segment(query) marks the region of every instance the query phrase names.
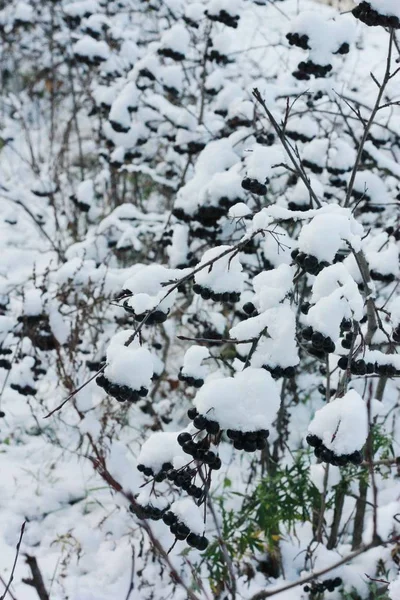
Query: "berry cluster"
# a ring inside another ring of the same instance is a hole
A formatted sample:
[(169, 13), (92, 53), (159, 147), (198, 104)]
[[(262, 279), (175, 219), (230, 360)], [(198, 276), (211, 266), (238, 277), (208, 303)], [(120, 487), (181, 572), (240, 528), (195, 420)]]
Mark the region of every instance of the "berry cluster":
[(317, 78), (324, 78), (332, 69), (332, 64), (323, 65), (319, 65), (310, 60), (307, 61), (303, 61), (299, 63), (297, 71), (293, 72), (294, 77), (299, 80), (309, 80), (312, 74)]
[[(396, 228), (392, 226), (390, 226), (385, 229), (385, 230), (388, 235), (394, 237), (396, 241), (400, 241), (400, 226)], [(400, 200), (400, 192), (396, 197), (397, 200)]]
[(346, 349), (350, 349), (354, 338), (354, 336), (353, 332), (349, 331), (351, 332), (346, 332), (343, 339), (341, 341), (341, 346)]
[(293, 33), (289, 32), (286, 36), (288, 40), (290, 45), (299, 47), (305, 50), (310, 49), (309, 44), (308, 46), (309, 37), (305, 34), (301, 35), (295, 32)]
[(370, 275), (373, 280), (380, 281), (387, 283), (391, 283), (395, 280), (395, 276), (393, 273), (385, 274), (379, 273), (379, 272), (372, 269), (370, 272)]
[(58, 347), (58, 343), (51, 330), (48, 314), (40, 314), (36, 315), (21, 315), (17, 318), (18, 322), (22, 323), (21, 337), (25, 336), (29, 338), (34, 346), (43, 351), (48, 351), (56, 349)]
[(207, 11), (205, 11), (205, 15), (212, 21), (221, 23), (229, 27), (237, 29), (239, 19), (239, 15), (231, 15), (222, 8), (218, 14), (211, 14)]
[(252, 432), (244, 432), (236, 430), (228, 429), (227, 434), (228, 438), (232, 440), (234, 445), (235, 449), (239, 450), (243, 450), (247, 452), (254, 452), (257, 450), (261, 450), (265, 448), (269, 434), (269, 430), (260, 430)]
[(313, 349), (326, 353), (333, 353), (335, 350), (335, 345), (332, 339), (328, 336), (326, 336), (320, 332), (314, 331), (312, 327), (308, 326), (302, 330), (302, 338), (306, 341), (310, 341), (312, 345)]
[(159, 472), (155, 474), (152, 468), (147, 466), (143, 464), (138, 464), (137, 467), (138, 471), (142, 473), (147, 477), (154, 477), (155, 481), (159, 483), (163, 481), (167, 478), (168, 473), (173, 469), (173, 465), (169, 462), (165, 462), (162, 466)]
[[(288, 127), (286, 134), (289, 138), (295, 141), (299, 141), (304, 143), (308, 142), (312, 140), (312, 137), (304, 133), (297, 131), (294, 129), (289, 129)], [(303, 204), (301, 209), (300, 210), (308, 210), (308, 208), (304, 209), (304, 204)], [(297, 206), (294, 202), (291, 203)]]
[(331, 450), (330, 450), (323, 444), (321, 439), (317, 436), (312, 434), (309, 434), (306, 439), (307, 443), (314, 448), (314, 455), (322, 461), (330, 464), (334, 466), (344, 466), (350, 463), (354, 465), (359, 465), (362, 463), (363, 459), (362, 455), (360, 451), (356, 451), (351, 454), (337, 455)]
[(33, 376), (34, 381), (37, 381), (41, 375), (44, 375), (48, 372), (43, 368), (39, 366), (42, 364), (42, 361), (39, 359), (35, 357), (35, 362), (32, 368)]
[[(98, 66), (107, 59), (103, 56), (99, 55), (93, 55), (82, 54), (78, 51), (74, 51), (74, 57), (76, 61), (86, 65), (89, 66)], [(74, 61), (70, 61), (73, 63), (74, 65)]]
[(227, 55), (220, 53), (218, 50), (212, 49), (208, 57), (209, 61), (214, 61), (218, 64), (226, 65), (231, 62), (232, 62)]
[(278, 379), (282, 377), (289, 378), (290, 378), (294, 377), (295, 373), (295, 367), (293, 366), (286, 367), (286, 368), (279, 366), (272, 367), (268, 365), (263, 365), (263, 368), (269, 372), (274, 379)]
[(215, 226), (221, 217), (226, 214), (226, 208), (219, 206), (208, 205), (206, 206), (200, 206), (193, 218), (202, 225), (206, 227), (211, 227)]
[(100, 374), (96, 379), (96, 383), (103, 389), (107, 392), (106, 393), (113, 397), (119, 402), (135, 402), (142, 398), (146, 397), (148, 393), (148, 389), (142, 386), (139, 390), (134, 390), (129, 387), (125, 385), (121, 385), (115, 384), (108, 380), (104, 374)]
[(196, 477), (197, 469), (193, 469), (187, 466), (178, 470), (174, 469), (170, 470), (167, 477), (172, 482), (178, 487), (185, 491), (188, 495), (198, 500), (202, 499), (203, 493), (203, 489), (191, 482)]
[(312, 581), (310, 586), (308, 585), (304, 586), (303, 590), (310, 593), (311, 596), (321, 594), (326, 591), (332, 592), (338, 587), (342, 586), (342, 579), (339, 577), (332, 579), (327, 579), (321, 582)]
[(90, 208), (90, 204), (87, 203), (79, 200), (75, 194), (71, 194), (70, 197), (71, 202), (80, 210), (85, 213), (89, 212)]
[[(113, 130), (118, 133), (126, 133), (130, 130), (130, 126), (125, 125), (125, 124), (110, 118), (109, 117), (109, 122)], [(71, 197), (71, 200), (77, 205), (79, 204), (78, 203), (74, 201), (73, 197)], [(83, 210), (85, 209), (80, 208)]]
[[(376, 362), (372, 362), (361, 359), (356, 360), (351, 360), (350, 365), (350, 370), (351, 374), (356, 375), (362, 376), (366, 375), (377, 374), (381, 376), (392, 377), (399, 374), (399, 372), (394, 365), (390, 364), (380, 364)], [(338, 367), (343, 370), (346, 370), (348, 365), (348, 357), (342, 355), (338, 362)]]
[(185, 55), (179, 52), (172, 49), (173, 48), (164, 47), (166, 48), (162, 48), (158, 49), (158, 54), (164, 57), (169, 58), (170, 58), (175, 61), (179, 62), (184, 60), (185, 59)]
[(250, 127), (252, 123), (253, 122), (245, 117), (238, 116), (234, 116), (227, 121), (227, 125), (232, 129), (237, 129), (241, 127)]
[(307, 315), (311, 307), (311, 303), (309, 302), (303, 302), (300, 306), (300, 310), (302, 314)]
[(305, 166), (310, 169), (313, 173), (318, 174), (322, 174), (324, 169), (323, 168), (319, 163), (314, 162), (310, 159), (304, 158), (303, 161), (304, 166)]
[(190, 18), (186, 15), (183, 15), (182, 18), (185, 23), (190, 27), (197, 29), (199, 28), (199, 24), (194, 20)]
[(267, 190), (267, 189), (266, 185), (258, 181), (257, 179), (247, 177), (245, 178), (244, 178), (241, 184), (242, 188), (256, 195), (258, 195), (262, 196), (266, 194)]
[(211, 241), (215, 242), (217, 234), (221, 233), (221, 228), (219, 227), (213, 226), (212, 228), (198, 227), (193, 227), (193, 236), (199, 239), (202, 239)]
[(182, 155), (184, 154), (193, 155), (197, 154), (202, 151), (205, 147), (205, 143), (197, 141), (192, 140), (184, 144), (178, 144), (174, 145), (174, 149), (177, 153)]
[(308, 62), (303, 61), (299, 63), (298, 68), (299, 71), (307, 74), (308, 75), (313, 75), (318, 78), (322, 77), (322, 78), (326, 76), (332, 69), (332, 64), (325, 65), (321, 65), (317, 64), (310, 60), (306, 61)]
[(132, 505), (129, 507), (130, 511), (137, 515), (139, 518), (155, 520), (156, 521), (161, 520), (167, 509), (161, 509), (154, 506), (150, 504), (137, 508)]
[(334, 54), (339, 54), (341, 55), (348, 54), (350, 50), (350, 47), (349, 43), (345, 42), (343, 42), (339, 48)]
[(226, 292), (218, 293), (209, 288), (201, 286), (200, 284), (195, 283), (193, 286), (194, 293), (199, 294), (202, 298), (206, 300), (211, 299), (214, 301), (229, 302), (238, 302), (240, 299), (240, 292)]
[(248, 302), (243, 305), (243, 311), (245, 314), (247, 318), (254, 317), (258, 315), (258, 314), (257, 310), (252, 302)]
[(338, 177), (330, 177), (329, 181), (332, 187), (339, 188), (346, 188), (346, 183), (342, 178)]
[(204, 383), (204, 379), (202, 378), (196, 378), (183, 373), (182, 368), (181, 368), (178, 375), (178, 379), (183, 382), (186, 382), (187, 384), (196, 388), (201, 388)]
[[(214, 328), (208, 323), (206, 321), (200, 320), (196, 314), (195, 314), (188, 318), (188, 323), (194, 326), (198, 332), (198, 336), (209, 340), (207, 343), (208, 347), (218, 346), (219, 348), (220, 345), (218, 341), (222, 339), (223, 335)], [(215, 343), (211, 341), (210, 340), (215, 340)]]
[(129, 304), (129, 300), (125, 300), (123, 304), (125, 311), (132, 315), (135, 321), (141, 322), (146, 318), (146, 325), (152, 325), (161, 324), (165, 322), (168, 317), (169, 312), (168, 314), (158, 309), (153, 311), (146, 311), (140, 314), (135, 313), (134, 308), (133, 310)]
[(87, 360), (86, 362), (86, 366), (89, 371), (96, 372), (100, 370), (106, 361), (106, 356), (102, 356), (102, 360), (98, 361)]
[(188, 410), (188, 415), (193, 421), (195, 427), (200, 430), (206, 430), (207, 434), (215, 435), (220, 432), (220, 428), (218, 422), (210, 419), (204, 415), (200, 415), (195, 408), (193, 408)]
[(10, 388), (25, 396), (36, 395), (37, 391), (37, 390), (29, 385), (22, 386), (18, 384), (10, 383)]
[(178, 442), (184, 452), (192, 456), (194, 459), (202, 462), (213, 470), (219, 470), (222, 465), (220, 458), (215, 453), (209, 449), (209, 441), (207, 437), (197, 442), (195, 442), (192, 436), (187, 432), (182, 432), (178, 437)]
[(327, 261), (323, 261), (319, 262), (318, 258), (312, 255), (309, 255), (296, 249), (291, 252), (291, 256), (294, 261), (297, 264), (308, 273), (312, 275), (316, 275), (320, 273), (323, 268), (324, 268), (330, 265)]
[[(325, 398), (326, 396), (326, 391), (327, 393), (326, 387), (322, 384), (321, 383), (318, 387), (318, 390), (323, 397)], [(333, 388), (330, 388), (330, 397), (334, 397), (337, 391), (337, 390)]]
[(400, 21), (398, 17), (394, 16), (383, 15), (378, 12), (372, 8), (368, 2), (364, 1), (357, 6), (352, 10), (353, 15), (364, 23), (369, 26), (379, 26), (398, 29), (400, 28)]
[(275, 134), (271, 132), (270, 132), (266, 134), (260, 133), (256, 135), (256, 141), (258, 144), (268, 146), (268, 147), (272, 146), (275, 140)]
[(342, 332), (347, 332), (351, 330), (352, 328), (352, 323), (351, 319), (349, 319), (343, 318), (341, 323), (340, 326)]
[(163, 516), (163, 520), (166, 525), (169, 526), (171, 533), (175, 536), (177, 540), (185, 540), (188, 545), (202, 551), (206, 549), (208, 545), (208, 541), (206, 537), (191, 532), (189, 527), (184, 523), (178, 519), (178, 517), (171, 511), (167, 511)]

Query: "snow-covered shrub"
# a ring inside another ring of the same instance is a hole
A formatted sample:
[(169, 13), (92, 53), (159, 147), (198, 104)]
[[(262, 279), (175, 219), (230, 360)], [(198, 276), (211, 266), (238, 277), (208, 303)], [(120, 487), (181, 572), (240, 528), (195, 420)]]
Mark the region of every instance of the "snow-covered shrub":
[(6, 49), (1, 69), (0, 180), (0, 419), (0, 459), (4, 488), (0, 501), (2, 578), (7, 581), (21, 522), (28, 520), (20, 548), (28, 561), (14, 577), (15, 597), (25, 598), (27, 582), (52, 598), (137, 598), (244, 599), (260, 600), (290, 585), (298, 598), (333, 592), (343, 597), (369, 598), (377, 581), (397, 599), (398, 517), (397, 462), (400, 322), (399, 287), (399, 119), (395, 32), (400, 18), (397, 0), (358, 1), (352, 13), (342, 14), (309, 0), (149, 0), (11, 1), (0, 7), (0, 32)]

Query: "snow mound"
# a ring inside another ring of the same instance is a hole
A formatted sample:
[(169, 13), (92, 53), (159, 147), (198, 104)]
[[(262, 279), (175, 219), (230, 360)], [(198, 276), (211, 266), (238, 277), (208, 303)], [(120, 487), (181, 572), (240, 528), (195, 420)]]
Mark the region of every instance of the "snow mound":
[(308, 430), (309, 434), (316, 435), (323, 443), (325, 447), (332, 451), (338, 456), (352, 454), (353, 452), (361, 450), (365, 443), (368, 435), (368, 417), (366, 404), (358, 393), (354, 390), (350, 390), (344, 396), (333, 401), (317, 411), (309, 426)]
[(280, 403), (280, 399), (278, 387), (269, 373), (262, 369), (247, 368), (231, 377), (218, 379), (207, 382), (197, 394), (194, 400), (194, 405), (200, 414), (206, 415), (211, 419), (216, 420), (222, 429), (232, 429), (244, 432), (256, 431), (270, 428), (276, 416)]

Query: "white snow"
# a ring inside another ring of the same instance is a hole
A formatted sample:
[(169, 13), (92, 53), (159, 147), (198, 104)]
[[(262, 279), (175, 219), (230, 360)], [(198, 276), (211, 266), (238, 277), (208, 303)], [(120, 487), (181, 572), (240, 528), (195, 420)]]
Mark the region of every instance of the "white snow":
[(308, 432), (319, 437), (322, 441), (326, 448), (333, 451), (337, 456), (349, 454), (361, 450), (365, 443), (368, 433), (368, 417), (366, 404), (359, 394), (354, 390), (350, 390), (343, 397), (335, 399), (316, 412), (313, 419), (309, 425)]
[[(302, 206), (310, 205), (310, 194), (306, 186), (303, 181), (299, 179), (293, 189), (290, 189), (287, 194), (288, 201), (294, 202), (296, 204)], [(312, 176), (309, 178), (311, 187), (320, 201), (323, 197), (324, 188), (321, 181)]]
[(186, 27), (181, 24), (175, 24), (162, 35), (161, 40), (161, 47), (170, 49), (183, 55), (186, 56), (190, 42), (190, 36), (188, 32)]
[(196, 345), (192, 345), (186, 352), (184, 356), (182, 369), (182, 373), (187, 376), (192, 377), (199, 379), (204, 379), (208, 372), (207, 366), (202, 364), (202, 361), (210, 357), (210, 353), (207, 347)]
[(254, 431), (270, 428), (276, 416), (280, 403), (279, 390), (271, 375), (263, 369), (248, 368), (230, 377), (207, 381), (197, 394), (194, 400), (194, 404), (200, 414), (204, 414), (209, 418), (217, 421), (222, 429), (231, 429), (243, 431)]
[(107, 43), (103, 41), (96, 41), (91, 37), (86, 35), (79, 39), (73, 46), (73, 53), (79, 56), (86, 57), (92, 60), (95, 58), (105, 61), (109, 56), (110, 52)]
[(363, 315), (363, 311), (364, 301), (356, 283), (345, 267), (342, 263), (337, 263), (324, 269), (316, 276), (312, 290), (312, 296), (311, 300), (314, 305), (310, 309), (307, 316), (307, 322), (316, 330), (330, 337), (333, 341), (339, 337), (340, 325), (343, 318), (360, 320)]
[(309, 224), (304, 225), (298, 239), (298, 244), (299, 250), (313, 256), (317, 257), (319, 261), (325, 261), (332, 262), (338, 250), (343, 246), (345, 241), (351, 244), (352, 248), (356, 251), (360, 250), (361, 236), (363, 232), (362, 226), (355, 221), (348, 209), (344, 209), (336, 205), (332, 204), (321, 208), (317, 211), (317, 215), (313, 218)]
[(337, 20), (328, 20), (325, 15), (316, 11), (302, 11), (297, 18), (293, 20), (291, 30), (302, 35), (307, 35), (309, 38), (308, 44), (311, 49), (309, 55), (311, 60), (316, 64), (324, 65), (329, 64), (332, 60), (332, 54), (338, 51), (340, 47), (344, 42), (351, 43), (354, 37), (355, 31), (353, 20), (342, 16), (337, 18)]
[(241, 0), (210, 0), (207, 6), (207, 10), (208, 14), (218, 15), (220, 11), (224, 11), (233, 16), (237, 15), (241, 8)]
[(23, 311), (26, 316), (36, 316), (42, 314), (43, 309), (42, 292), (38, 289), (26, 290), (24, 300)]
[(350, 170), (354, 164), (356, 157), (356, 150), (346, 141), (338, 138), (334, 139), (332, 144), (328, 151), (328, 168), (342, 172), (345, 172)]
[(251, 365), (255, 367), (260, 367), (266, 365), (273, 367), (279, 366), (283, 368), (295, 366), (299, 363), (298, 351), (295, 336), (296, 327), (295, 318), (295, 314), (287, 303), (267, 310), (258, 316), (250, 318), (230, 329), (230, 336), (234, 339), (242, 339), (255, 338), (263, 332), (265, 333), (258, 344), (251, 361)]
[(238, 202), (238, 203), (232, 206), (229, 210), (228, 216), (232, 219), (238, 219), (250, 216), (251, 215), (251, 211), (248, 206), (244, 203), (242, 202)]
[(380, 251), (374, 252), (373, 251), (367, 252), (367, 258), (370, 269), (378, 272), (383, 275), (393, 274), (396, 278), (400, 273), (399, 249), (395, 242), (390, 242), (386, 244), (385, 248)]
[(388, 589), (388, 593), (390, 600), (400, 600), (400, 577), (398, 577), (398, 578), (392, 581), (389, 585)]
[(268, 309), (277, 306), (285, 297), (288, 293), (293, 283), (294, 268), (282, 263), (278, 268), (268, 271), (264, 271), (257, 275), (253, 280), (253, 285), (255, 293), (255, 300), (256, 306), (259, 312), (263, 312)]
[(286, 129), (287, 133), (299, 134), (310, 140), (317, 137), (319, 130), (318, 123), (308, 115), (303, 115), (301, 116), (289, 118)]
[(152, 265), (148, 266), (144, 266), (136, 271), (134, 275), (123, 284), (122, 288), (130, 291), (134, 295), (128, 301), (129, 306), (138, 314), (157, 308), (165, 312), (169, 311), (173, 305), (177, 294), (176, 289), (170, 292), (172, 285), (166, 285), (170, 282), (174, 282), (178, 278), (182, 277), (185, 273), (175, 269), (168, 269), (160, 265)]
[(142, 387), (150, 388), (151, 383), (151, 379), (153, 375), (153, 359), (151, 354), (147, 348), (135, 346), (125, 346), (125, 342), (126, 332), (120, 332), (125, 334), (124, 336), (116, 334), (112, 339), (107, 349), (107, 365), (104, 372), (105, 377), (113, 383), (120, 385), (125, 385), (129, 387), (133, 390), (138, 390)]
[(200, 262), (196, 268), (200, 267), (211, 261), (210, 265), (204, 268), (195, 274), (195, 282), (206, 288), (210, 289), (217, 293), (230, 292), (241, 292), (243, 287), (244, 279), (243, 269), (238, 256), (234, 251), (228, 252), (232, 247), (223, 244), (210, 249), (205, 252)]
[(174, 502), (169, 509), (177, 516), (179, 520), (186, 524), (192, 532), (199, 535), (203, 535), (205, 527), (202, 510), (189, 498), (184, 499)]
[(213, 175), (223, 172), (239, 162), (239, 158), (232, 147), (230, 140), (224, 138), (219, 140), (209, 142), (206, 147), (200, 154), (196, 162), (195, 173), (191, 180), (179, 189), (175, 203), (175, 208), (183, 208), (187, 214), (193, 214), (197, 209), (201, 202), (201, 198), (200, 193), (204, 186), (209, 185)]
[(305, 144), (304, 149), (302, 156), (303, 160), (306, 160), (312, 164), (320, 168), (324, 168), (326, 164), (329, 146), (329, 140), (325, 138), (323, 139), (315, 139)]
[[(400, 7), (397, 0), (368, 0), (368, 4), (381, 15), (390, 16), (394, 16), (400, 19)], [(362, 0), (355, 0), (355, 4), (360, 4)]]
[(264, 183), (271, 176), (272, 170), (271, 168), (273, 164), (277, 164), (282, 162), (282, 158), (276, 148), (273, 149), (259, 145), (254, 145), (251, 151), (245, 159), (246, 169), (246, 175), (250, 178), (258, 180), (260, 183)]
[(94, 13), (99, 12), (100, 8), (99, 3), (95, 0), (76, 0), (78, 1), (69, 2), (63, 6), (63, 10), (67, 15), (75, 17), (77, 16), (81, 17), (85, 15)]
[(94, 200), (94, 183), (92, 179), (87, 180), (83, 181), (79, 184), (77, 188), (76, 195), (78, 202), (91, 206)]
[(381, 178), (373, 172), (364, 170), (357, 172), (354, 184), (354, 190), (367, 201), (370, 201), (375, 204), (382, 204), (384, 205), (392, 201), (388, 193), (385, 185)]
[(182, 450), (177, 441), (177, 437), (180, 432), (158, 432), (151, 434), (142, 446), (137, 459), (137, 464), (143, 464), (147, 467), (151, 468), (156, 475), (161, 469), (163, 464), (167, 462), (174, 463), (174, 459), (184, 456)]

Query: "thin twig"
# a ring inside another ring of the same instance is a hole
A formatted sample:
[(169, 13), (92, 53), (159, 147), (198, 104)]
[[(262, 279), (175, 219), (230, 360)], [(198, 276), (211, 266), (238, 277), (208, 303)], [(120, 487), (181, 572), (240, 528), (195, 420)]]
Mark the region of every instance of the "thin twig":
[(125, 600), (129, 600), (131, 594), (134, 589), (134, 585), (135, 565), (135, 549), (133, 545), (132, 548), (132, 556), (131, 569), (130, 580), (130, 584)]
[(21, 545), (27, 521), (23, 521), (20, 531), (20, 534), (18, 542), (16, 546), (16, 553), (12, 569), (9, 580), (6, 586), (5, 592), (3, 594), (0, 598), (0, 600), (4, 600), (8, 592), (14, 578), (14, 575), (17, 563)]
[(185, 341), (191, 341), (201, 343), (226, 344), (224, 343), (235, 344), (247, 344), (255, 342), (255, 338), (241, 340), (225, 338), (218, 339), (206, 338), (194, 338), (188, 337), (181, 335), (177, 335), (177, 339)]
[(91, 378), (86, 381), (80, 386), (71, 392), (63, 401), (63, 402), (50, 412), (44, 417), (46, 419), (50, 417), (57, 412), (62, 409), (65, 404), (77, 394), (92, 381), (100, 374), (105, 370), (106, 364), (104, 364)]
[[(17, 599), (11, 591), (12, 590), (8, 589), (8, 593), (12, 599), (13, 600), (17, 600)], [(5, 588), (7, 584), (6, 583), (2, 576), (0, 574), (0, 580), (2, 584), (3, 584)]]
[(298, 173), (309, 193), (311, 198), (317, 207), (321, 207), (321, 203), (316, 195), (304, 170), (300, 162), (296, 158), (281, 128), (267, 106), (258, 89), (254, 88), (252, 93), (257, 102), (260, 104), (266, 113), (279, 138), (295, 169)]
[(32, 574), (32, 578), (28, 579), (23, 579), (23, 582), (33, 587), (36, 591), (40, 599), (41, 600), (51, 600), (45, 586), (43, 579), (37, 560), (35, 556), (26, 555), (26, 561), (30, 569)]
[(392, 54), (394, 35), (394, 29), (391, 27), (385, 74), (374, 106), (371, 112), (369, 120), (365, 126), (363, 135), (359, 145), (355, 162), (350, 179), (344, 204), (345, 208), (349, 205), (354, 185), (357, 172), (360, 164), (363, 151), (370, 130), (380, 106), (384, 91), (390, 79), (390, 71)]

